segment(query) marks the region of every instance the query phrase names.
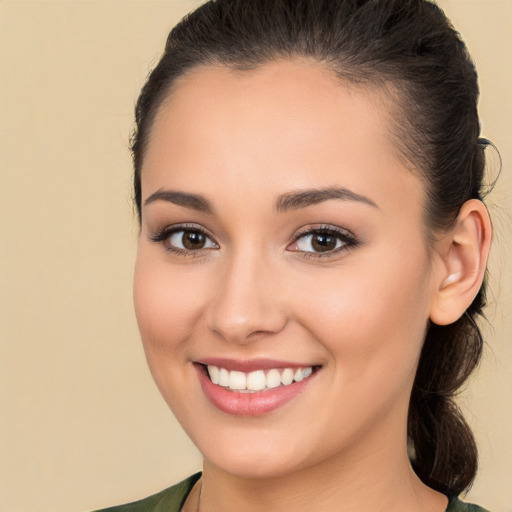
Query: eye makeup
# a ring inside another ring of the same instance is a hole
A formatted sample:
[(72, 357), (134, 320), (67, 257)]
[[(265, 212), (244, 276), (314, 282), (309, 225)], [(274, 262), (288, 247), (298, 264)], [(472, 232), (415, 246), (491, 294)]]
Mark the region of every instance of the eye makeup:
[(332, 225), (319, 225), (321, 226), (306, 227), (301, 230), (295, 235), (294, 240), (287, 248), (289, 251), (302, 253), (303, 257), (310, 258), (320, 258), (333, 257), (343, 251), (357, 247), (360, 243), (358, 239), (348, 230)]
[[(308, 259), (319, 259), (339, 256), (343, 252), (358, 246), (360, 242), (350, 231), (336, 226), (325, 224), (321, 225), (304, 227), (295, 234), (291, 243), (285, 247), (287, 251), (295, 252)], [(167, 226), (158, 230), (149, 237), (152, 242), (162, 244), (165, 250), (180, 256), (204, 256), (206, 251), (217, 250), (220, 246), (209, 232), (200, 225), (186, 223)]]
[(162, 244), (166, 250), (181, 256), (200, 256), (206, 251), (220, 248), (219, 246), (205, 229), (196, 224), (177, 224), (179, 225), (166, 226), (150, 236), (151, 241)]

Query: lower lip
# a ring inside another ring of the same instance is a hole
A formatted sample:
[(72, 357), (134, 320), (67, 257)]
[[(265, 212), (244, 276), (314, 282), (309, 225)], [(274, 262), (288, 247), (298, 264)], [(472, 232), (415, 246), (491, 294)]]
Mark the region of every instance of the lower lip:
[(316, 373), (300, 382), (295, 382), (287, 386), (281, 386), (264, 391), (252, 392), (243, 392), (232, 391), (217, 385), (213, 384), (206, 374), (204, 366), (196, 364), (195, 367), (198, 374), (200, 383), (203, 391), (212, 404), (222, 411), (229, 414), (241, 416), (256, 416), (271, 412), (286, 404), (300, 394), (309, 383)]

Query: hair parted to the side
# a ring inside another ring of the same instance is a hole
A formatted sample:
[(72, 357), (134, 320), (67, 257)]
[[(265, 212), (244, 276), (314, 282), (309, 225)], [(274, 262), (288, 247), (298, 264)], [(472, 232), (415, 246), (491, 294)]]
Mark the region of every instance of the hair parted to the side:
[[(218, 64), (240, 69), (249, 69), (279, 59), (307, 58), (315, 60), (334, 72), (343, 80), (388, 89), (397, 113), (395, 138), (398, 150), (425, 183), (427, 199), (425, 218), (426, 232), (432, 236), (452, 226), (463, 203), (472, 198), (481, 199), (486, 141), (478, 137), (480, 129), (477, 111), (478, 87), (475, 69), (463, 43), (441, 10), (428, 0), (210, 0), (184, 18), (169, 34), (164, 53), (142, 90), (136, 106), (136, 128), (132, 141), (135, 203), (141, 217), (141, 169), (155, 115), (176, 79), (196, 66)], [(455, 395), (478, 364), (483, 346), (482, 336), (476, 322), (486, 301), (483, 287), (465, 314), (456, 322), (447, 326), (429, 325), (410, 401), (408, 432), (411, 449), (411, 463), (418, 476), (429, 486), (448, 495), (458, 495), (472, 484), (477, 470), (477, 450), (473, 435), (454, 401)]]

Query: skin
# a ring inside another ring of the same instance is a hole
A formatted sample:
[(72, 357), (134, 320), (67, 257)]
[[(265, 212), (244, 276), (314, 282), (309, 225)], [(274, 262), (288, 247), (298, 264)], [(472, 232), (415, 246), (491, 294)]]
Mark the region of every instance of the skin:
[[(458, 267), (457, 283), (467, 275), (464, 242), (454, 248), (453, 236), (442, 238), (437, 247), (427, 247), (423, 223), (424, 191), (421, 181), (404, 166), (390, 135), (394, 108), (375, 91), (347, 86), (314, 63), (297, 61), (268, 64), (249, 72), (236, 72), (221, 66), (198, 68), (180, 78), (156, 116), (142, 170), (142, 220), (134, 284), (134, 296), (137, 318), (149, 366), (162, 395), (204, 457), (202, 511), (335, 511), (401, 510), (442, 512), (447, 498), (423, 485), (410, 468), (406, 446), (406, 422), (410, 393), (429, 317), (440, 314), (439, 322), (454, 320), (453, 296), (458, 298), (453, 277), (442, 284)], [(193, 363), (209, 356), (243, 360), (266, 357), (321, 367), (303, 392), (285, 405), (269, 413), (253, 417), (236, 416), (220, 411), (204, 396)], [(334, 199), (287, 211), (276, 211), (275, 202), (285, 193), (342, 186), (372, 202)], [(327, 225), (350, 232), (358, 243), (318, 256), (300, 235), (303, 228), (312, 229)], [(164, 228), (184, 223), (205, 230), (211, 240), (204, 249), (177, 253), (171, 250), (177, 237), (156, 242), (152, 238)], [(212, 205), (212, 213), (160, 199), (143, 204), (152, 194), (165, 189), (203, 196)], [(469, 245), (490, 238), (481, 207), (472, 205), (461, 220)], [(197, 510), (198, 488), (192, 492), (183, 510)], [(485, 268), (485, 258), (473, 258), (473, 266)]]

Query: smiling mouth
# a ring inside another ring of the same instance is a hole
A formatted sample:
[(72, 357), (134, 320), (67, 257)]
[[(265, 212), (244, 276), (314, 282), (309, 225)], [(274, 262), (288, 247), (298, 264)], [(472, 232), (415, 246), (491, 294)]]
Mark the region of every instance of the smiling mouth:
[(212, 365), (204, 365), (205, 372), (211, 382), (227, 390), (235, 391), (239, 393), (254, 393), (292, 385), (294, 383), (300, 382), (309, 378), (319, 367), (311, 366), (295, 368), (288, 367), (284, 368), (274, 368), (267, 370), (257, 370), (249, 372), (236, 371)]

